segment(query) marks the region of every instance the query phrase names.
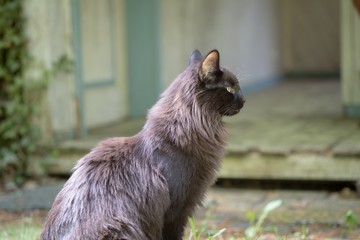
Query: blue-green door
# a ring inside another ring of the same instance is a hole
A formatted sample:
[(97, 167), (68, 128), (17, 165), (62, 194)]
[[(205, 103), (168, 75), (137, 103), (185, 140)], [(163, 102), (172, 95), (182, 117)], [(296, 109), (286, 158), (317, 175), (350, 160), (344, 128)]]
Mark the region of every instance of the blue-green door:
[(160, 16), (160, 5), (159, 0), (126, 0), (126, 6), (128, 37), (128, 58), (129, 70), (128, 74), (129, 78), (129, 113), (131, 117), (137, 117), (146, 115), (147, 110), (154, 104), (158, 97), (160, 90)]

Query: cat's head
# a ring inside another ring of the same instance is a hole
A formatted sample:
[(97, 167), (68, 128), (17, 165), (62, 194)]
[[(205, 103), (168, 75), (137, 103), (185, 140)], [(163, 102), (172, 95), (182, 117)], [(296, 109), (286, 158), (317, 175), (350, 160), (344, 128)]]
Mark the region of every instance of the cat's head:
[(204, 58), (198, 50), (195, 50), (192, 54), (189, 61), (189, 65), (196, 68), (198, 80), (200, 81), (200, 87), (204, 89), (198, 96), (200, 101), (206, 101), (211, 103), (215, 111), (224, 116), (231, 116), (237, 114), (244, 105), (245, 99), (242, 93), (238, 80), (234, 74), (225, 68), (220, 67), (220, 53), (216, 50), (211, 50)]

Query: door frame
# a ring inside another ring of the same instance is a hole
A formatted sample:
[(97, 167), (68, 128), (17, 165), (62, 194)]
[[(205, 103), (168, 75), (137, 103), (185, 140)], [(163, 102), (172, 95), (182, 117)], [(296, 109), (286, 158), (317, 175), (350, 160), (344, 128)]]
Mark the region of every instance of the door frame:
[[(113, 86), (115, 85), (116, 77), (116, 47), (114, 31), (111, 31), (110, 41), (110, 45), (113, 50), (111, 53), (111, 77), (104, 79), (97, 79), (90, 82), (85, 82), (84, 80), (83, 59), (81, 25), (81, 21), (80, 0), (71, 0), (71, 9), (72, 29), (74, 60), (75, 87), (76, 101), (76, 108), (77, 124), (76, 128), (78, 137), (83, 138), (88, 135), (88, 128), (86, 123), (85, 110), (85, 90)], [(115, 20), (114, 11), (111, 11), (114, 6), (113, 1), (107, 0), (109, 8), (110, 8), (110, 29), (115, 30)]]

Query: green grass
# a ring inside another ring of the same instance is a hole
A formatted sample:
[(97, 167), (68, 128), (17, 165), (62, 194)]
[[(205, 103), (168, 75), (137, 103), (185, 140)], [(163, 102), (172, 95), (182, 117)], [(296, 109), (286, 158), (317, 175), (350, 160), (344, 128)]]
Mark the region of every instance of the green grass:
[(42, 228), (41, 224), (37, 223), (30, 217), (26, 217), (14, 222), (4, 225), (0, 225), (0, 240), (35, 240), (39, 239), (39, 236), (41, 232)]

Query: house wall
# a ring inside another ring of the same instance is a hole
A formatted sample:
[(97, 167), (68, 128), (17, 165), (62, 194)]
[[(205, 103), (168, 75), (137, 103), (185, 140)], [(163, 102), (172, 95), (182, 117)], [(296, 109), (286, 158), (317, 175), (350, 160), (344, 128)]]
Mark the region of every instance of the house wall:
[(127, 65), (126, 60), (127, 53), (126, 49), (125, 20), (125, 10), (124, 1), (106, 0), (107, 1), (87, 0), (74, 0), (72, 7), (76, 10), (72, 13), (75, 20), (73, 28), (77, 31), (74, 35), (74, 42), (76, 54), (75, 59), (77, 62), (77, 74), (76, 79), (79, 96), (82, 100), (82, 125), (86, 128), (82, 130), (84, 136), (87, 129), (95, 128), (114, 123), (119, 121), (126, 117), (128, 113)]
[(276, 0), (226, 0), (222, 1), (212, 0), (161, 0), (162, 32), (162, 81), (164, 86), (168, 85), (187, 65), (188, 58), (193, 50), (197, 48), (205, 55), (209, 50), (216, 48), (220, 51), (221, 59), (221, 65), (230, 69), (238, 75), (243, 89), (250, 91), (262, 86), (270, 84), (275, 80), (279, 78), (281, 61), (280, 60), (280, 2)]
[[(71, 73), (61, 72), (53, 76), (48, 83), (48, 87), (43, 94), (36, 121), (40, 123), (43, 141), (48, 141), (56, 139), (67, 139), (82, 136), (82, 128), (86, 131), (92, 127), (106, 124), (123, 119), (128, 116), (127, 74), (127, 58), (125, 14), (124, 0), (107, 0), (112, 6), (114, 21), (111, 31), (114, 44), (112, 48), (114, 69), (113, 75), (114, 83), (106, 89), (100, 86), (99, 88), (87, 85), (86, 80), (97, 79), (97, 74), (102, 73), (99, 65), (86, 66), (85, 78), (80, 79), (76, 72), (83, 67), (75, 48), (77, 43), (82, 49), (85, 57), (92, 57), (94, 53), (90, 44), (94, 44), (86, 38), (76, 42), (74, 28), (74, 17), (79, 17), (74, 10), (74, 5), (78, 0), (51, 1), (43, 0), (28, 0), (23, 2), (27, 23), (27, 33), (29, 40), (28, 46), (33, 59), (33, 65), (28, 73), (29, 79), (43, 79), (42, 74), (46, 71), (51, 71), (54, 63), (64, 56), (75, 63), (75, 67)], [(104, 102), (109, 104), (99, 104)]]
[[(71, 31), (69, 1), (26, 0), (24, 4), (25, 15), (27, 22), (26, 32), (29, 39), (28, 46), (33, 59), (31, 68), (28, 74), (29, 79), (34, 79), (39, 81), (44, 80), (43, 75), (45, 71), (51, 71), (53, 64), (62, 56), (66, 56), (72, 60), (72, 52)], [(47, 90), (42, 97), (42, 100), (37, 113), (41, 128), (44, 141), (52, 140), (54, 133), (65, 136), (72, 135), (77, 123), (76, 114), (76, 105), (74, 83), (74, 75), (61, 73), (49, 81)]]
[(338, 72), (340, 68), (340, 0), (281, 0), (282, 16), (282, 47), (283, 67), (285, 72), (294, 74), (311, 73), (326, 74)]
[(128, 80), (129, 78), (128, 49), (126, 22), (126, 0), (114, 0), (115, 22), (114, 24), (116, 49), (113, 50), (116, 51), (116, 57), (115, 61), (116, 67), (115, 74), (118, 88), (121, 93), (119, 100), (119, 109), (120, 107), (119, 118), (120, 120), (125, 118), (129, 116), (130, 109), (129, 108), (129, 91), (128, 93), (129, 85)]

